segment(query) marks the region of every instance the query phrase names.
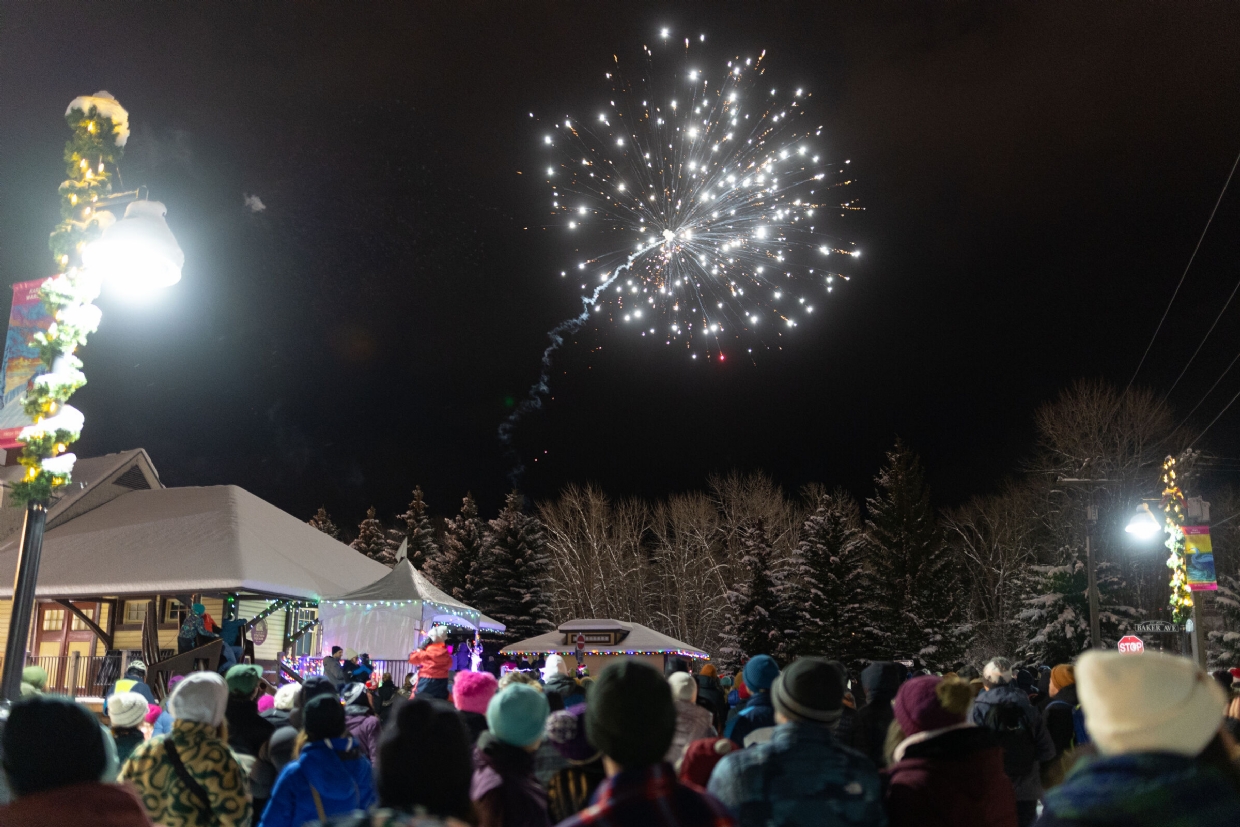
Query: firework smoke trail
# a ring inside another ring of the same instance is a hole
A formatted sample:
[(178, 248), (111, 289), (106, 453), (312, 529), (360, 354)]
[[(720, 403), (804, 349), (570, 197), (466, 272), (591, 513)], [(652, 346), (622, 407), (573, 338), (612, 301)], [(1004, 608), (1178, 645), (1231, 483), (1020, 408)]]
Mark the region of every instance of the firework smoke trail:
[[(524, 470), (510, 444), (514, 427), (525, 414), (540, 408), (549, 388), (551, 358), (567, 337), (592, 320), (614, 322), (668, 347), (683, 347), (690, 359), (723, 363), (726, 346), (745, 355), (776, 348), (849, 273), (826, 268), (828, 262), (851, 262), (860, 252), (823, 229), (829, 217), (859, 209), (855, 201), (830, 198), (830, 193), (851, 183), (845, 175), (847, 161), (827, 161), (821, 125), (803, 127), (809, 93), (763, 86), (765, 54), (728, 61), (722, 81), (715, 83), (698, 66), (686, 38), (674, 72), (655, 71), (655, 52), (643, 46), (647, 65), (636, 87), (617, 72), (606, 73), (613, 94), (596, 119), (564, 118), (541, 141), (556, 158), (546, 169), (554, 225), (584, 243), (611, 250), (578, 263), (578, 270), (595, 269), (600, 283), (582, 299), (582, 312), (551, 329), (539, 379), (500, 427), (498, 436), (514, 458), (513, 482)], [(657, 76), (665, 81), (660, 89), (649, 80)], [(660, 33), (666, 47), (671, 32)]]

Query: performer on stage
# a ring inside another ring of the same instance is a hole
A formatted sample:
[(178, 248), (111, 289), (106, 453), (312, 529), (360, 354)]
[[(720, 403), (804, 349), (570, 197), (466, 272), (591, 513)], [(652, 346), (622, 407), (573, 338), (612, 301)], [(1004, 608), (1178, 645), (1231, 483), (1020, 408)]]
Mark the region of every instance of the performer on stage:
[(452, 665), (452, 657), (445, 644), (448, 634), (447, 626), (433, 626), (418, 651), (413, 652), (409, 657), (409, 662), (412, 666), (419, 667), (419, 677), (416, 689), (417, 696), (449, 700), (448, 681)]

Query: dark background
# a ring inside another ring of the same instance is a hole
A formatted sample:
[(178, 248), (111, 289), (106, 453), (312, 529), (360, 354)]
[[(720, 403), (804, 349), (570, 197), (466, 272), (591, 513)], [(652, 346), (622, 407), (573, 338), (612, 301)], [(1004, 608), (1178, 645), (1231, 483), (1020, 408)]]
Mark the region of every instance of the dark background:
[[(149, 184), (188, 257), (182, 283), (144, 305), (103, 296), (104, 323), (83, 354), (90, 383), (73, 402), (88, 415), (80, 456), (145, 446), (168, 485), (238, 484), (305, 519), (321, 504), (349, 528), (372, 502), (389, 517), (421, 483), (435, 512), (452, 514), (469, 488), (492, 513), (508, 485), (495, 428), (536, 376), (546, 330), (580, 306), (557, 272), (578, 259), (561, 235), (537, 229), (549, 193), (528, 171), (544, 160), (530, 116), (588, 115), (608, 93), (602, 73), (670, 26), (675, 37), (706, 35), (716, 62), (766, 49), (771, 80), (812, 89), (830, 151), (850, 159), (863, 212), (834, 228), (866, 251), (854, 278), (779, 351), (751, 364), (689, 362), (614, 328), (588, 328), (557, 356), (554, 401), (519, 425), (516, 443), (529, 468), (523, 488), (541, 499), (571, 481), (596, 481), (612, 494), (658, 495), (702, 486), (711, 471), (764, 469), (789, 490), (814, 479), (863, 493), (897, 434), (922, 454), (940, 506), (992, 489), (1032, 449), (1032, 412), (1077, 376), (1127, 382), (1176, 284), (1240, 146), (1240, 9), (1227, 3), (743, 3), (243, 4), (39, 3), (0, 6), (0, 271), (10, 283), (51, 274), (46, 236), (57, 220), (64, 108), (72, 97), (107, 88), (130, 110), (132, 134), (121, 170), (127, 185)], [(1226, 197), (1138, 384), (1168, 388), (1240, 275), (1240, 191)], [(1173, 398), (1187, 412), (1240, 348), (1239, 306), (1230, 310)], [(1208, 446), (1223, 456), (1239, 455), (1240, 404), (1211, 430)], [(1200, 409), (1204, 425), (1240, 387), (1239, 370)], [(268, 209), (249, 212), (242, 195), (258, 194)]]

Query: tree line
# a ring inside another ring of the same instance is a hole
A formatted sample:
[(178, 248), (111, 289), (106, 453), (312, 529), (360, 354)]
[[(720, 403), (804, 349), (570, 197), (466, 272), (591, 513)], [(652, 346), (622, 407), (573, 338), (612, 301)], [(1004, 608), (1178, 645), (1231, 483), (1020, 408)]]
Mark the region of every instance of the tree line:
[[(495, 520), (483, 520), (468, 494), (458, 515), (433, 526), (420, 487), (392, 528), (385, 528), (371, 507), (351, 547), (390, 566), (405, 540), (411, 562), (447, 593), (507, 625), (509, 642), (540, 634), (571, 618), (606, 617), (641, 623), (735, 664), (762, 652), (786, 660), (801, 654), (823, 654), (854, 666), (881, 659), (915, 660), (936, 669), (1002, 654), (1050, 662), (1066, 661), (1090, 644), (1085, 538), (1089, 532), (1098, 562), (1103, 645), (1113, 645), (1137, 619), (1167, 618), (1167, 551), (1155, 543), (1135, 544), (1122, 528), (1141, 499), (1159, 496), (1158, 470), (1164, 455), (1179, 454), (1190, 496), (1212, 481), (1208, 457), (1185, 449), (1192, 435), (1178, 426), (1166, 402), (1139, 388), (1122, 392), (1101, 382), (1077, 382), (1035, 413), (1035, 449), (998, 489), (946, 510), (935, 509), (923, 466), (913, 449), (896, 439), (863, 502), (845, 490), (812, 483), (791, 497), (763, 473), (712, 476), (705, 491), (674, 494), (663, 500), (613, 499), (594, 484), (568, 485), (557, 498), (531, 505), (514, 491)], [(1231, 522), (1215, 530), (1220, 589), (1210, 600), (1212, 656), (1221, 662), (1240, 657), (1240, 587), (1234, 540), (1240, 540), (1240, 523)], [(1240, 511), (1240, 500), (1228, 488), (1213, 489), (1215, 521)], [(323, 509), (309, 522), (335, 537), (338, 533)]]

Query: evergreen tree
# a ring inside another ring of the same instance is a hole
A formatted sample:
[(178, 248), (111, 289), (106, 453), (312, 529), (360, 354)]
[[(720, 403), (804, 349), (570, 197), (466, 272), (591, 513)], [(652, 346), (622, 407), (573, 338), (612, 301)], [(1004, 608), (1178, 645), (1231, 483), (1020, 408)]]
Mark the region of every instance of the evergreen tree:
[(720, 650), (726, 665), (737, 666), (758, 654), (781, 655), (786, 642), (786, 627), (779, 603), (778, 591), (779, 584), (771, 572), (774, 554), (763, 520), (757, 518), (746, 521), (739, 534), (742, 575), (726, 595), (735, 625), (724, 633)]
[[(1088, 575), (1084, 550), (1074, 546), (1061, 549), (1062, 564), (1031, 566), (1029, 596), (1024, 600), (1025, 609), (1017, 616), (1021, 622), (1028, 625), (1028, 640), (1022, 653), (1044, 663), (1070, 663), (1082, 652), (1091, 647), (1090, 613), (1088, 595)], [(1122, 605), (1116, 597), (1124, 592), (1124, 584), (1114, 564), (1103, 562), (1098, 564), (1097, 578), (1100, 609), (1099, 613), (1102, 648), (1114, 648), (1138, 613), (1135, 609)]]
[(371, 558), (391, 566), (395, 560), (390, 555), (383, 526), (381, 522), (377, 519), (375, 507), (371, 506), (367, 512), (366, 518), (360, 523), (358, 537), (351, 543), (350, 547)]
[(962, 648), (955, 629), (963, 623), (959, 608), (959, 577), (940, 532), (919, 460), (899, 439), (887, 456), (887, 463), (876, 478), (877, 494), (868, 500), (867, 543), (872, 566), (878, 635), (872, 659), (920, 658), (929, 667), (949, 667)]
[(486, 526), (479, 517), (476, 502), (468, 492), (464, 498), (460, 513), (447, 523), (442, 547), (424, 563), (424, 572), (441, 590), (468, 605), (475, 605), (474, 596), (470, 581), (483, 555), (487, 542)]
[(496, 519), (490, 521), (490, 536), (480, 561), (469, 580), (476, 608), (506, 625), (506, 640), (515, 641), (545, 633), (553, 628), (548, 600), (543, 588), (549, 573), (549, 558), (546, 538), (542, 524), (536, 517), (523, 513), (524, 497), (514, 490), (507, 498), (505, 507)]
[(862, 561), (864, 553), (860, 511), (857, 502), (846, 492), (838, 489), (834, 494), (821, 496), (802, 527), (796, 555), (800, 563), (791, 585), (795, 590), (800, 631), (795, 644), (796, 654), (821, 656), (840, 661), (850, 668), (858, 668), (866, 661), (874, 658), (875, 634), (873, 619), (873, 592)]
[[(1223, 631), (1208, 631), (1208, 644), (1209, 664), (1212, 669), (1231, 668), (1240, 664), (1240, 579), (1221, 572), (1217, 575), (1218, 587), (1214, 601), (1223, 622)], [(1205, 592), (1199, 592), (1194, 595), (1195, 599), (1204, 599)]]
[(326, 511), (322, 505), (308, 522), (309, 525), (335, 539), (339, 539), (339, 530)]
[(381, 561), (390, 566), (394, 566), (398, 561), (398, 555), (401, 545), (408, 540), (404, 532), (398, 528), (390, 528), (385, 530), (384, 551)]
[(422, 570), (426, 565), (427, 561), (436, 556), (439, 550), (435, 535), (435, 530), (426, 514), (426, 506), (422, 489), (418, 485), (413, 492), (413, 498), (406, 512), (396, 518), (404, 525), (403, 535), (409, 539), (408, 556), (415, 568)]

